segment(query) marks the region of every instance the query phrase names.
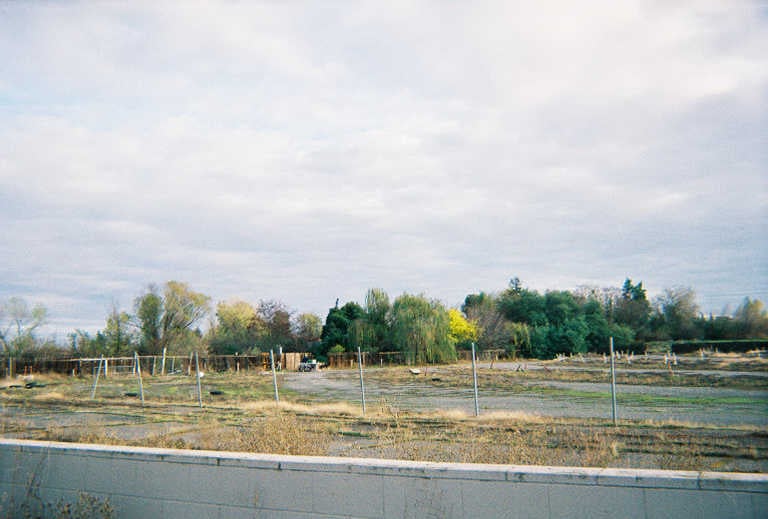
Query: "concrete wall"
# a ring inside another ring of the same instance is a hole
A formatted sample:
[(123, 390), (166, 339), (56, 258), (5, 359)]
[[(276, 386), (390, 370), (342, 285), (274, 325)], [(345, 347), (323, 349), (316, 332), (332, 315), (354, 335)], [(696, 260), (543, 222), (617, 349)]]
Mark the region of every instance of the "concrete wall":
[(510, 517), (552, 518), (567, 517), (686, 518), (768, 518), (768, 475), (522, 466), (427, 463), (364, 459), (305, 457), (104, 446), (0, 439), (0, 494), (5, 493), (19, 503), (30, 489), (37, 490), (44, 501), (53, 503), (60, 498), (75, 500), (79, 490), (98, 497), (109, 497), (119, 517), (137, 518), (256, 517), (302, 518), (319, 517), (407, 518)]

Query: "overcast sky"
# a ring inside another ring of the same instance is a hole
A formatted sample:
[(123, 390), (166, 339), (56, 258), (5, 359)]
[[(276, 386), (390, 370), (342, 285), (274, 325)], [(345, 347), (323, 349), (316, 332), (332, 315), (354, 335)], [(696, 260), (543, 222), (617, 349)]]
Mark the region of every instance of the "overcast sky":
[(63, 336), (76, 328), (101, 329), (112, 301), (127, 310), (148, 284), (180, 279), (217, 301), (279, 299), (296, 311), (325, 315), (336, 299), (362, 302), (367, 288), (382, 287), (392, 296), (420, 292), (457, 307), (469, 292), (502, 290), (514, 275), (533, 290), (572, 289), (580, 285), (619, 286), (627, 276), (644, 283), (651, 296), (677, 284), (695, 288), (703, 311), (733, 310), (745, 296), (768, 300), (768, 9), (763, 1), (530, 2), (39, 2), (0, 3), (0, 303), (15, 295), (49, 307), (49, 330)]

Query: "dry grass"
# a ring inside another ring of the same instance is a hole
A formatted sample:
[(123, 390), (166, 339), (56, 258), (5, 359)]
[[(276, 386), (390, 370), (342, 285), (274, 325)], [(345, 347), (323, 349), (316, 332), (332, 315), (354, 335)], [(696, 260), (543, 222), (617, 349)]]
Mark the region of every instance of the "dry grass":
[(329, 442), (333, 435), (324, 424), (302, 420), (294, 414), (276, 413), (270, 416), (237, 427), (213, 428), (209, 429), (200, 436), (200, 448), (218, 450), (294, 455), (327, 455)]
[(644, 422), (623, 422), (618, 428), (597, 421), (551, 418), (503, 413), (476, 417), (454, 412), (424, 414), (420, 413), (381, 410), (365, 418), (336, 413), (331, 405), (324, 414), (314, 409), (310, 415), (302, 405), (278, 410), (255, 406), (253, 411), (234, 413), (209, 409), (186, 417), (189, 421), (184, 426), (170, 426), (149, 430), (143, 436), (125, 435), (125, 430), (102, 423), (98, 418), (83, 420), (79, 425), (66, 427), (53, 424), (31, 436), (37, 439), (98, 443), (298, 455), (325, 455), (386, 458), (429, 461), (529, 465), (656, 468), (695, 470), (765, 471), (768, 467), (768, 434), (764, 431), (693, 427), (689, 424), (661, 425)]
[(238, 404), (238, 408), (243, 410), (260, 413), (267, 413), (275, 411), (277, 409), (284, 411), (300, 414), (311, 415), (327, 415), (350, 416), (356, 416), (360, 414), (360, 408), (344, 402), (338, 402), (332, 403), (311, 405), (292, 402), (281, 401), (278, 406), (273, 400), (260, 400), (256, 401), (245, 402)]
[[(703, 362), (691, 357), (668, 369), (658, 362), (649, 363), (639, 360), (631, 365), (619, 365), (616, 378), (618, 384), (637, 385), (706, 387), (728, 387), (742, 389), (759, 389), (768, 388), (768, 377), (763, 377), (735, 374), (696, 373), (695, 370), (711, 370), (757, 372), (768, 370), (768, 359), (750, 358), (740, 356), (726, 362), (710, 359)], [(530, 369), (523, 371), (501, 367), (490, 368), (487, 364), (478, 368), (478, 377), (480, 385), (485, 388), (504, 388), (526, 384), (533, 381), (542, 381), (606, 383), (611, 380), (608, 366), (594, 359), (585, 363), (572, 360), (535, 362), (542, 369)], [(444, 387), (448, 388), (465, 386), (471, 377), (471, 364), (461, 364), (435, 366), (424, 369), (420, 375), (413, 375), (404, 367), (369, 369), (365, 377), (383, 384), (398, 385), (426, 382), (435, 387)], [(528, 364), (521, 362), (515, 364), (521, 366)]]
[[(428, 461), (497, 464), (532, 465), (607, 466), (618, 454), (617, 450), (601, 440), (598, 434), (590, 431), (563, 429), (557, 426), (546, 428), (493, 427), (473, 430), (470, 437), (464, 428), (454, 429), (449, 428), (439, 433), (423, 434), (418, 430), (406, 425), (394, 425), (377, 430), (373, 436), (377, 442), (375, 450), (380, 456), (390, 458)], [(359, 450), (371, 452), (371, 448)]]
[[(484, 412), (479, 418), (461, 410), (407, 411), (383, 397), (377, 402), (369, 402), (365, 418), (358, 405), (341, 402), (310, 404), (297, 402), (301, 397), (281, 390), (280, 406), (272, 400), (272, 379), (255, 374), (206, 374), (204, 386), (223, 390), (219, 397), (206, 394), (204, 410), (196, 406), (194, 381), (187, 377), (149, 377), (145, 380), (146, 404), (141, 407), (138, 398), (126, 398), (125, 392), (137, 390), (135, 378), (120, 375), (100, 381), (96, 400), (90, 400), (92, 379), (57, 376), (34, 377), (35, 382), (46, 385), (33, 390), (11, 389), (0, 391), (0, 435), (64, 441), (287, 454), (355, 456), (453, 462), (687, 469), (693, 470), (768, 471), (768, 430), (755, 426), (721, 427), (671, 421), (622, 421), (617, 428), (601, 420), (559, 419), (522, 412)], [(429, 368), (426, 375), (413, 376), (404, 368), (369, 369), (365, 377), (389, 384), (427, 383), (447, 387), (466, 386), (470, 366), (462, 364)], [(522, 372), (485, 368), (480, 371), (480, 383), (483, 388), (520, 386), (538, 378), (576, 380), (605, 376), (596, 364), (591, 372), (559, 370), (553, 362), (545, 370)], [(2, 381), (2, 388), (21, 381)]]

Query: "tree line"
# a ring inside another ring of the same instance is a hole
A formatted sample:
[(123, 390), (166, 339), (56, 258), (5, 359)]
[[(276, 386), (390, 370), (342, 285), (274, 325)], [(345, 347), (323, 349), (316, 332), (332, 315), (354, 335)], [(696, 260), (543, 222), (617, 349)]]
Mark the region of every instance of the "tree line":
[(0, 306), (0, 343), (4, 354), (91, 357), (100, 355), (157, 354), (187, 354), (192, 351), (208, 351), (214, 354), (247, 354), (281, 348), (285, 351), (308, 351), (320, 358), (347, 351), (398, 352), (411, 362), (447, 362), (455, 359), (458, 351), (476, 344), (479, 350), (502, 350), (508, 354), (547, 359), (559, 354), (606, 351), (611, 336), (617, 348), (640, 350), (647, 342), (677, 340), (718, 340), (768, 337), (768, 313), (760, 300), (745, 299), (732, 315), (706, 316), (699, 312), (694, 291), (686, 287), (668, 288), (651, 301), (642, 283), (627, 278), (621, 287), (581, 287), (573, 291), (551, 290), (543, 293), (523, 286), (519, 279), (514, 277), (502, 291), (469, 293), (460, 308), (447, 308), (439, 301), (420, 294), (402, 294), (391, 301), (384, 289), (369, 288), (362, 303), (351, 301), (330, 308), (324, 321), (317, 314), (296, 312), (277, 300), (219, 302), (214, 308), (209, 297), (178, 281), (169, 281), (162, 286), (150, 285), (134, 300), (131, 311), (120, 310), (114, 303), (106, 316), (104, 328), (92, 334), (79, 328), (69, 335), (66, 349), (52, 340), (39, 337), (38, 331), (45, 323), (49, 312), (41, 305), (29, 306), (23, 298), (13, 297)]

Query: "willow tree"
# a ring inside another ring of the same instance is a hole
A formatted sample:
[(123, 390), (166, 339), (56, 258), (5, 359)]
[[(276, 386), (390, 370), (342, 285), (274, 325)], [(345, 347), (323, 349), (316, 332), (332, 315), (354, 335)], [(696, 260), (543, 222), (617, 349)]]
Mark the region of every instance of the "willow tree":
[(396, 299), (392, 308), (391, 336), (394, 347), (398, 350), (404, 352), (408, 361), (417, 363), (426, 362), (445, 362), (455, 360), (456, 352), (454, 344), (450, 337), (449, 315), (444, 306), (438, 301), (430, 300), (420, 295), (403, 294)]
[(383, 289), (377, 288), (370, 288), (365, 296), (364, 317), (366, 325), (369, 343), (367, 349), (374, 351), (387, 351), (390, 347), (390, 319), (392, 307), (387, 293)]
[(347, 339), (349, 348), (354, 351), (358, 347), (365, 351), (373, 351), (376, 346), (377, 340), (375, 328), (365, 317), (360, 317), (351, 322), (347, 330)]

